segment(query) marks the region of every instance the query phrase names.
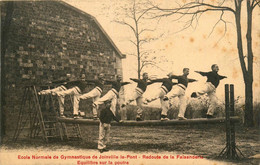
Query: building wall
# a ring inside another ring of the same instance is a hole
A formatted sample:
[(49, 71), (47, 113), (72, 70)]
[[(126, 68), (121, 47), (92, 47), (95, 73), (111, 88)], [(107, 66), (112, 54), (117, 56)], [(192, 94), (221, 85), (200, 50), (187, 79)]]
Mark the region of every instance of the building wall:
[[(22, 94), (21, 89), (23, 85), (43, 85), (51, 81), (61, 79), (65, 79), (66, 74), (71, 74), (75, 79), (79, 79), (82, 74), (85, 74), (88, 79), (93, 79), (100, 73), (104, 73), (107, 79), (113, 75), (118, 74), (122, 74), (121, 58), (120, 56), (90, 16), (74, 9), (62, 2), (46, 2), (42, 1), (34, 2), (16, 2), (14, 4), (14, 9), (8, 35), (7, 46), (4, 62), (5, 72), (6, 88), (6, 97), (7, 109), (11, 111), (17, 111)], [(6, 2), (1, 2), (1, 23), (2, 25), (6, 15)]]

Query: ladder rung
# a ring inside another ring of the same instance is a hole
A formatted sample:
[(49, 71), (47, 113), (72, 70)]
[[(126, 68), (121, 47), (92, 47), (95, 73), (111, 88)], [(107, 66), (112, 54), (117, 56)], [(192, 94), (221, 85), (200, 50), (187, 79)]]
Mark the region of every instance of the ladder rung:
[(24, 125), (28, 122), (21, 122), (20, 125)]
[(29, 129), (31, 129), (31, 127), (22, 127), (24, 128), (20, 128), (17, 130)]
[(51, 130), (56, 130), (56, 128), (45, 128), (46, 131)]
[(44, 123), (56, 123), (56, 121), (44, 121)]
[(49, 138), (47, 137), (61, 137), (58, 135), (52, 136), (48, 135), (45, 137)]

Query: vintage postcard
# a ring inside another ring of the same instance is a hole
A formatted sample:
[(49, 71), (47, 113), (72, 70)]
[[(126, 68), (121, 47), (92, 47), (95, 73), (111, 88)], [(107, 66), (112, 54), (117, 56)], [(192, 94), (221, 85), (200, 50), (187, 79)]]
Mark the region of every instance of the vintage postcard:
[(260, 57), (259, 0), (133, 0), (77, 0), (45, 1), (1, 1), (1, 132), (0, 165), (27, 164), (117, 165), (162, 165), (185, 164), (259, 164), (260, 158), (259, 132), (260, 120)]

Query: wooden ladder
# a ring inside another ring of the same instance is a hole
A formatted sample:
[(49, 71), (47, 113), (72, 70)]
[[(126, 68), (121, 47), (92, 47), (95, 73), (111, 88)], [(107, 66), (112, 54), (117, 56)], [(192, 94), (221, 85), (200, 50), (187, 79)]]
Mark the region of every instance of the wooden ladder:
[[(46, 104), (43, 102), (47, 100), (45, 96), (39, 100), (39, 98), (35, 86), (26, 86), (24, 90), (24, 94), (22, 100), (22, 101), (19, 112), (18, 120), (13, 139), (14, 143), (17, 140), (20, 135), (25, 129), (29, 129), (29, 137), (32, 138), (38, 137), (40, 133), (45, 141), (48, 142), (49, 138), (58, 137), (62, 140), (63, 140), (61, 124), (57, 121), (57, 115), (53, 112), (55, 111), (49, 111), (49, 113), (52, 117), (51, 118), (47, 115), (46, 114), (46, 109), (42, 110), (41, 105)], [(52, 98), (50, 98), (51, 100), (49, 103), (49, 108), (53, 105)], [(53, 110), (53, 106), (52, 109)]]
[[(82, 136), (79, 124), (69, 123), (61, 123), (62, 125), (63, 132), (66, 139), (67, 140), (82, 140)], [(70, 103), (73, 110), (73, 99), (70, 95)]]

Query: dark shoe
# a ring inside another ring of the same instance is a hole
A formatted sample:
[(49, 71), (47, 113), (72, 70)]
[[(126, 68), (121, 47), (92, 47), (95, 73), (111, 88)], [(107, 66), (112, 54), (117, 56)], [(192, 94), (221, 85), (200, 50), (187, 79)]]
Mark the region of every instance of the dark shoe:
[(108, 152), (109, 150), (105, 148), (104, 147), (103, 152)]
[(149, 103), (145, 100), (144, 102), (143, 100), (143, 104), (146, 105)]
[(136, 121), (143, 121), (142, 117), (136, 117)]
[(121, 108), (123, 108), (127, 105), (123, 104), (122, 103)]
[(82, 117), (78, 115), (74, 115), (73, 118), (76, 119), (82, 119)]
[(63, 113), (62, 115), (61, 113), (60, 118), (66, 118), (66, 117)]
[(79, 110), (78, 114), (79, 116), (84, 117), (85, 116), (85, 112), (83, 112)]
[(97, 116), (93, 116), (93, 120), (98, 120), (99, 118)]
[(170, 119), (166, 117), (165, 118), (161, 118), (161, 121), (169, 121)]
[(207, 113), (206, 117), (209, 119), (216, 118), (212, 115), (208, 115)]
[(197, 98), (198, 97), (196, 92), (193, 92), (191, 95), (192, 98)]
[(178, 117), (178, 120), (187, 120), (187, 118), (183, 117)]
[(169, 99), (166, 95), (163, 99), (163, 101), (168, 101)]
[(146, 105), (151, 102), (153, 102), (151, 100), (146, 98), (143, 102), (144, 105)]
[(169, 117), (168, 119), (166, 115), (161, 115), (161, 121), (166, 121), (170, 120)]
[(101, 153), (106, 152), (110, 151), (109, 150), (105, 148), (103, 149), (99, 149), (97, 150)]

